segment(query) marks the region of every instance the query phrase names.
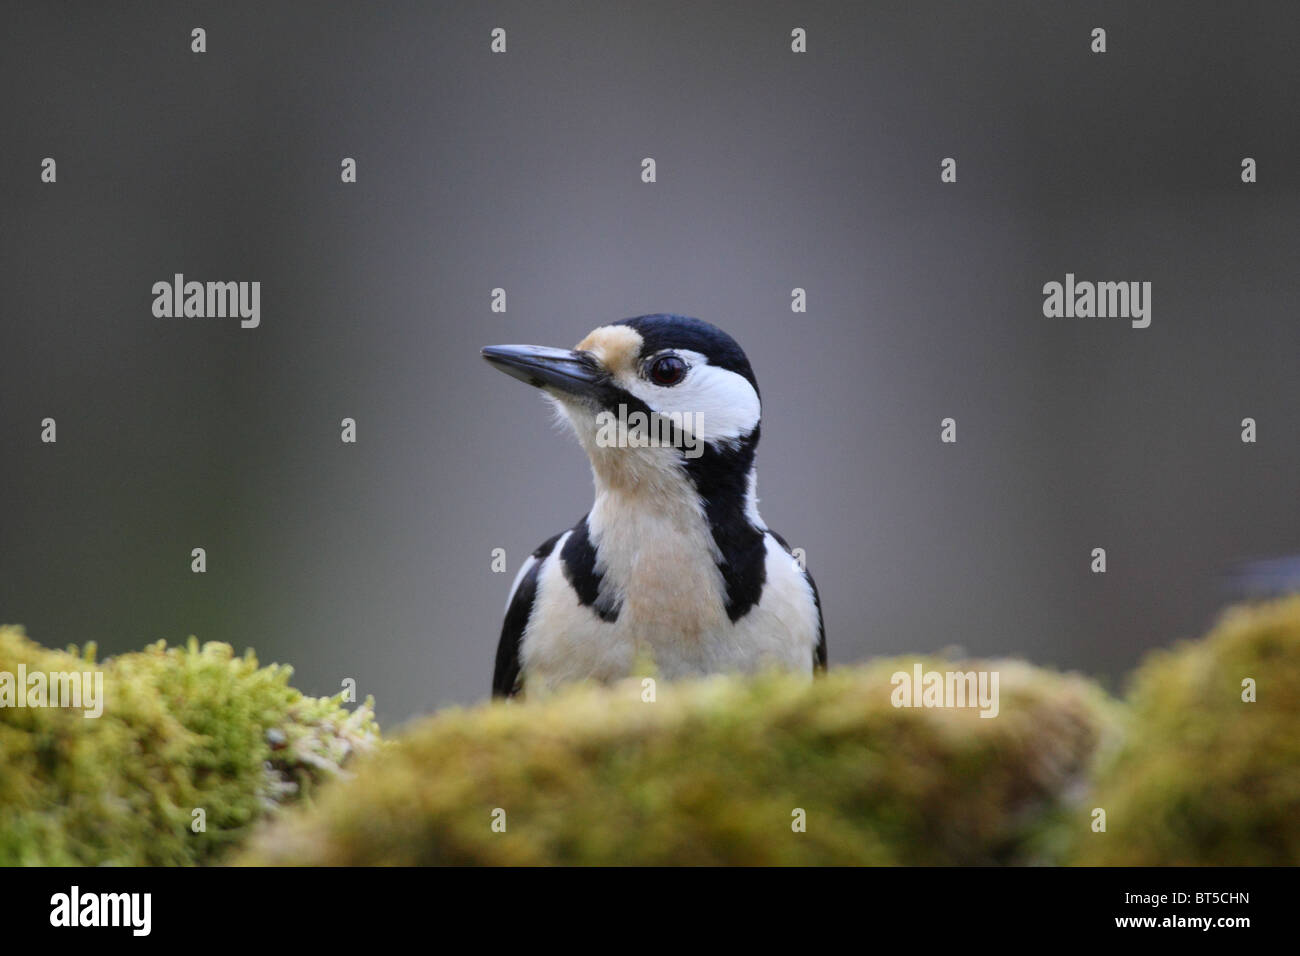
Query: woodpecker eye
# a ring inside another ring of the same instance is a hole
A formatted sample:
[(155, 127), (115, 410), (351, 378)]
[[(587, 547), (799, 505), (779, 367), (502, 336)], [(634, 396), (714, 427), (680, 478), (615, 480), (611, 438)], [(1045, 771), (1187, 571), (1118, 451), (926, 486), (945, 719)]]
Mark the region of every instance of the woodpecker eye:
[(657, 385), (668, 387), (678, 384), (685, 376), (688, 368), (685, 362), (679, 357), (675, 355), (665, 355), (656, 359), (651, 365), (649, 371), (650, 378)]

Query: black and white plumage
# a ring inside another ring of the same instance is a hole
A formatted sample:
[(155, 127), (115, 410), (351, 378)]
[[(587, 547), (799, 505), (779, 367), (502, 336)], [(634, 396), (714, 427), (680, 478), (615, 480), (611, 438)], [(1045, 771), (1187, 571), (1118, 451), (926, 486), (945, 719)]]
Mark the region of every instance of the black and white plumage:
[[(614, 680), (628, 676), (637, 661), (649, 658), (664, 678), (723, 672), (751, 672), (770, 667), (809, 673), (826, 667), (826, 643), (818, 593), (810, 575), (799, 567), (784, 540), (765, 525), (757, 509), (754, 457), (760, 433), (761, 406), (757, 383), (746, 355), (729, 335), (706, 322), (682, 316), (659, 314), (628, 319), (597, 328), (572, 350), (527, 346), (485, 347), (482, 355), (497, 368), (544, 391), (570, 423), (591, 460), (596, 492), (593, 507), (575, 526), (543, 543), (521, 566), (509, 598), (496, 657), (492, 694), (511, 697), (525, 686), (547, 688), (578, 679)], [(612, 442), (603, 427), (615, 415), (634, 422), (637, 411), (673, 440), (664, 443)]]

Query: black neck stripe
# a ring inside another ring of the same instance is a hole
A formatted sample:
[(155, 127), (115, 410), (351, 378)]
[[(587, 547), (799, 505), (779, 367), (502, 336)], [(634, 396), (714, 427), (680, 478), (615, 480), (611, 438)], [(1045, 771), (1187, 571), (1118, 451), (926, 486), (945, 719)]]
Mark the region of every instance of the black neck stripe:
[(746, 502), (759, 432), (758, 426), (734, 447), (717, 446), (705, 443), (700, 458), (683, 459), (684, 468), (702, 502), (712, 537), (720, 553), (718, 565), (726, 587), (726, 608), (729, 618), (734, 622), (747, 613), (759, 600), (765, 581), (766, 552), (763, 532), (750, 523), (746, 513)]

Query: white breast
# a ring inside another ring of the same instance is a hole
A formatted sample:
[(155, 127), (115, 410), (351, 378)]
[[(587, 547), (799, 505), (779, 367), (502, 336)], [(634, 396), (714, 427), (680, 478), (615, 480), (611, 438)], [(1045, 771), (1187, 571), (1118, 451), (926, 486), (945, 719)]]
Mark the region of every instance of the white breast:
[(699, 516), (696, 525), (665, 523), (663, 513), (638, 517), (623, 510), (616, 526), (606, 524), (599, 501), (592, 514), (592, 534), (597, 544), (603, 596), (610, 593), (621, 602), (617, 621), (602, 621), (590, 607), (582, 606), (565, 576), (560, 555), (569, 535), (562, 537), (540, 570), (536, 600), (521, 650), (526, 692), (580, 679), (611, 681), (632, 675), (638, 663), (652, 662), (659, 676), (668, 679), (722, 672), (750, 672), (773, 667), (811, 674), (813, 655), (818, 638), (817, 613), (811, 587), (790, 556), (771, 535), (766, 535), (766, 580), (758, 603), (733, 625), (725, 611), (725, 588), (716, 564), (713, 543)]

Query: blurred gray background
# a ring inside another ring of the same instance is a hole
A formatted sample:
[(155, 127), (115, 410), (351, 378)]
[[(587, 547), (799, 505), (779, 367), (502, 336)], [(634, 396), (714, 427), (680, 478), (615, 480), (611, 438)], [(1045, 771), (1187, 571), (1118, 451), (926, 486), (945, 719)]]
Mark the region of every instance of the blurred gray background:
[[(508, 341), (570, 346), (601, 322), (652, 311), (683, 311), (726, 327), (748, 351), (766, 400), (759, 470), (764, 517), (806, 554), (822, 591), (833, 665), (876, 655), (959, 646), (974, 654), (1013, 654), (1118, 680), (1147, 649), (1202, 630), (1225, 599), (1219, 573), (1234, 560), (1300, 550), (1298, 395), (1300, 13), (1294, 3), (1034, 3), (393, 3), (31, 4), (5, 8), (0, 166), (0, 615), (50, 646), (96, 639), (105, 653), (198, 635), (294, 665), (302, 689), (330, 694), (351, 676), (387, 721), (486, 696), (503, 603), (522, 557), (589, 507), (587, 462), (536, 394), (483, 364), (478, 348)], [(1122, 319), (1044, 319), (1041, 286), (1069, 271), (1083, 279), (1152, 281), (1153, 325), (1135, 331)], [(243, 331), (234, 319), (155, 319), (151, 285), (178, 272), (193, 280), (261, 280), (262, 327)], [(1090, 549), (1107, 548), (1109, 573), (1089, 573)], [(1241, 157), (1258, 159), (1259, 183), (1240, 183)], [(939, 443), (942, 417), (958, 419), (958, 444)], [(1109, 53), (1089, 53), (1092, 27), (1107, 28)], [(1239, 441), (1244, 416), (1259, 420), (1259, 444)], [(489, 53), (489, 32), (507, 28), (508, 54)], [(939, 161), (958, 159), (958, 183), (940, 184)], [(358, 160), (359, 183), (339, 182), (342, 157)], [(57, 158), (58, 184), (39, 182), (43, 157)], [(43, 417), (57, 418), (58, 444), (39, 442)], [(794, 26), (808, 30), (808, 54), (789, 52)], [(358, 420), (358, 444), (338, 440), (344, 416)], [(208, 549), (208, 574), (189, 571), (194, 546)], [(789, 311), (794, 286), (808, 289), (807, 315)], [(208, 53), (190, 53), (192, 27), (208, 30)], [(658, 183), (639, 181), (644, 156), (658, 160)], [(509, 312), (488, 309), (495, 286), (507, 288)], [(494, 547), (507, 549), (508, 573), (490, 572)]]

